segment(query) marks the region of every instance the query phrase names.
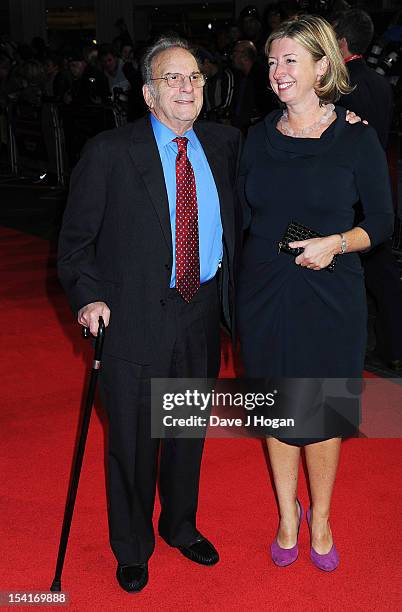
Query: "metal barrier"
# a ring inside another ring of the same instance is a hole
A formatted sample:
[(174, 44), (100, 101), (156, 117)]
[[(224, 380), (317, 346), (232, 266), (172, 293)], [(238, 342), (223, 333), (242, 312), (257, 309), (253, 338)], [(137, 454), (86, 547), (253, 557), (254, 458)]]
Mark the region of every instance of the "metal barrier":
[(56, 178), (58, 188), (65, 188), (68, 183), (70, 173), (77, 160), (86, 141), (104, 130), (123, 126), (126, 121), (124, 113), (117, 104), (103, 105), (94, 105), (77, 108), (61, 104), (47, 103), (37, 106), (10, 99), (7, 110), (8, 130), (8, 155), (10, 172), (0, 178), (1, 183), (28, 184), (49, 173), (53, 174)]
[(64, 131), (60, 121), (60, 115), (56, 105), (52, 104), (50, 108), (52, 125), (55, 137), (56, 151), (57, 175), (58, 186), (65, 187), (68, 181), (68, 177), (66, 159), (66, 153)]
[(63, 188), (66, 184), (67, 172), (63, 130), (61, 124), (57, 105), (47, 103), (37, 106), (10, 100), (7, 108), (8, 126), (8, 149), (11, 178), (5, 181), (15, 184), (19, 182), (30, 182), (39, 176), (50, 172), (57, 176), (57, 187)]

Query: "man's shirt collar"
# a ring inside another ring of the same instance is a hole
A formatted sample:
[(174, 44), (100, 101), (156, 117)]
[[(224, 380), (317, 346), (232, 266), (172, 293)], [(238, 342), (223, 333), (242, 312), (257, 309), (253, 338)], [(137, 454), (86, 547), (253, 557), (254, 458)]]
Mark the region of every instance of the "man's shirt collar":
[[(151, 113), (151, 122), (157, 143), (159, 148), (163, 147), (170, 144), (173, 139), (178, 136), (169, 128), (160, 121)], [(189, 139), (189, 141), (193, 147), (196, 147), (198, 140), (195, 133), (193, 127), (182, 135)]]

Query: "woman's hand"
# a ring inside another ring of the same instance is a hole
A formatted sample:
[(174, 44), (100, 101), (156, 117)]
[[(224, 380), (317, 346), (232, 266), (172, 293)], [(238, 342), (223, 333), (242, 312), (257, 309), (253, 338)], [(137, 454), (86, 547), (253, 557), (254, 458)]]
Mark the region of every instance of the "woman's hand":
[(331, 263), (334, 256), (340, 252), (341, 244), (341, 237), (338, 235), (333, 235), (321, 238), (317, 238), (301, 241), (290, 242), (289, 245), (292, 248), (297, 248), (301, 247), (305, 250), (295, 258), (295, 263), (304, 267), (315, 270), (320, 270), (325, 268)]
[(360, 116), (356, 115), (357, 114), (352, 111), (348, 110), (346, 112), (346, 121), (351, 124), (362, 122), (366, 125), (368, 125), (368, 124), (367, 120), (362, 120)]

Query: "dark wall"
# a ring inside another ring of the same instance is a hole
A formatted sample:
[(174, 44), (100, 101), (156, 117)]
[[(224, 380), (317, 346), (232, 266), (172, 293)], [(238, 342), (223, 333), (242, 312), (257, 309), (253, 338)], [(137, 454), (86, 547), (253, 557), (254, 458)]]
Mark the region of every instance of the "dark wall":
[(10, 33), (9, 12), (9, 5), (8, 1), (2, 0), (0, 0), (0, 34), (4, 33), (8, 34)]
[(89, 8), (94, 6), (95, 0), (45, 0), (46, 8), (64, 8), (67, 6), (71, 6), (74, 8)]

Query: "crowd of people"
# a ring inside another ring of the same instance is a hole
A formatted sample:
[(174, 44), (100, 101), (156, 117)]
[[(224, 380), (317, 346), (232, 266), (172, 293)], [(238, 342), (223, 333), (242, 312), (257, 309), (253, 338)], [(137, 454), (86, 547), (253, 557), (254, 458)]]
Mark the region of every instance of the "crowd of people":
[[(8, 152), (9, 124), (17, 121), (21, 113), (25, 123), (32, 116), (43, 136), (42, 151), (46, 151), (38, 183), (43, 184), (59, 184), (60, 176), (68, 175), (77, 162), (85, 143), (101, 131), (131, 122), (147, 113), (142, 91), (143, 79), (141, 68), (144, 46), (134, 44), (124, 20), (116, 21), (117, 35), (112, 42), (98, 45), (94, 41), (72, 47), (64, 45), (57, 49), (47, 46), (42, 39), (36, 38), (29, 44), (17, 44), (4, 35), (0, 39), (0, 141), (4, 160)], [(192, 41), (200, 69), (207, 79), (203, 88), (203, 102), (199, 118), (237, 127), (246, 135), (250, 127), (258, 123), (271, 111), (279, 107), (278, 98), (269, 85), (268, 66), (264, 52), (265, 41), (285, 20), (297, 16), (300, 8), (296, 1), (284, 0), (269, 5), (261, 17), (255, 7), (249, 6), (242, 11), (238, 20), (217, 31), (211, 38)], [(326, 16), (335, 29), (338, 44), (354, 89), (341, 97), (338, 103), (366, 119), (375, 129), (383, 148), (387, 149), (392, 121), (397, 123), (401, 114), (401, 83), (391, 71), (401, 62), (402, 34), (400, 15), (396, 14), (385, 33), (376, 33), (372, 19), (365, 11), (349, 8), (343, 0), (331, 3), (331, 11)], [(377, 350), (381, 359), (394, 369), (401, 368), (402, 325), (399, 315), (402, 304), (398, 267), (392, 255), (391, 244), (385, 243), (372, 254), (362, 255), (367, 284), (378, 306), (376, 321)], [(63, 131), (64, 163), (61, 171), (55, 146), (54, 117), (49, 111), (49, 104), (56, 105)], [(24, 130), (19, 128), (20, 139), (24, 140)], [(28, 147), (32, 139), (30, 131)]]
[[(103, 130), (143, 116), (146, 111), (141, 91), (142, 83), (140, 68), (144, 44), (134, 44), (124, 22), (121, 18), (116, 23), (118, 34), (111, 43), (97, 44), (93, 41), (72, 47), (64, 45), (55, 48), (46, 46), (42, 39), (36, 38), (29, 44), (17, 44), (4, 35), (0, 40), (0, 86), (1, 140), (5, 145), (7, 137), (4, 115), (10, 101), (36, 106), (51, 102), (60, 106), (65, 126), (70, 168), (75, 164), (85, 140)], [(204, 91), (204, 103), (199, 117), (239, 127), (245, 135), (249, 128), (278, 106), (277, 98), (268, 86), (268, 72), (263, 50), (267, 37), (281, 22), (298, 14), (301, 5), (295, 0), (283, 0), (269, 5), (261, 17), (254, 6), (247, 6), (241, 13), (238, 20), (218, 30), (208, 39), (193, 40), (192, 45), (196, 48), (199, 64), (207, 79)], [(331, 3), (331, 11), (326, 17), (334, 24), (348, 5), (342, 0)], [(100, 107), (113, 106), (117, 117), (99, 112)], [(362, 53), (368, 54), (370, 47), (371, 39)], [(398, 36), (393, 29), (393, 39), (398, 40)], [(92, 119), (88, 111), (89, 107), (93, 108)], [(393, 53), (391, 63), (396, 63)]]
[[(25, 125), (31, 109), (43, 135), (43, 148), (47, 156), (38, 183), (56, 185), (64, 173), (68, 175), (77, 162), (85, 142), (101, 131), (131, 122), (147, 113), (142, 91), (143, 79), (141, 68), (144, 46), (134, 44), (124, 20), (116, 21), (117, 35), (112, 42), (98, 45), (94, 41), (70, 48), (65, 45), (57, 49), (47, 46), (42, 39), (36, 38), (29, 44), (17, 44), (4, 35), (0, 39), (0, 141), (4, 158), (8, 153), (9, 123), (17, 122), (22, 108)], [(265, 41), (285, 20), (297, 16), (300, 4), (292, 0), (285, 0), (267, 6), (262, 17), (254, 6), (245, 7), (238, 20), (217, 31), (210, 39), (192, 41), (200, 69), (207, 79), (203, 88), (203, 102), (199, 118), (237, 127), (246, 135), (250, 127), (258, 123), (271, 111), (279, 107), (278, 98), (269, 85), (269, 72), (264, 50)], [(353, 90), (342, 96), (338, 103), (356, 113), (374, 127), (381, 144), (386, 151), (392, 122), (398, 123), (401, 113), (401, 80), (397, 80), (391, 69), (401, 63), (402, 31), (400, 15), (396, 14), (385, 33), (376, 34), (372, 18), (361, 9), (350, 9), (343, 0), (336, 0), (326, 17), (333, 25)], [(362, 255), (367, 284), (378, 306), (376, 321), (377, 351), (381, 359), (397, 371), (401, 366), (402, 326), (399, 315), (402, 304), (398, 270), (389, 241), (370, 254)], [(54, 117), (49, 111), (49, 103), (57, 106), (63, 131), (65, 158), (61, 172), (55, 146)], [(19, 129), (20, 139), (24, 138), (23, 129)]]
[[(4, 37), (0, 49), (0, 103), (3, 109), (10, 97), (29, 104), (38, 105), (44, 102), (54, 102), (75, 108), (92, 105), (100, 105), (117, 101), (128, 122), (143, 115), (146, 111), (141, 94), (142, 81), (140, 74), (140, 66), (144, 45), (134, 45), (126, 28), (110, 43), (98, 45), (92, 42), (71, 48), (64, 46), (56, 50), (48, 48), (41, 39), (34, 39), (31, 44), (17, 44)], [(200, 65), (208, 78), (201, 117), (221, 122), (231, 123), (245, 130), (250, 125), (263, 117), (276, 102), (267, 89), (267, 72), (262, 53), (263, 42), (266, 37), (266, 28), (263, 29), (256, 9), (249, 7), (241, 15), (238, 23), (227, 27), (217, 33), (213, 40), (192, 41), (197, 48)], [(273, 27), (277, 14), (275, 5), (267, 13), (267, 28)], [(290, 2), (285, 12), (285, 3), (280, 11), (281, 17), (289, 16), (291, 6)]]

